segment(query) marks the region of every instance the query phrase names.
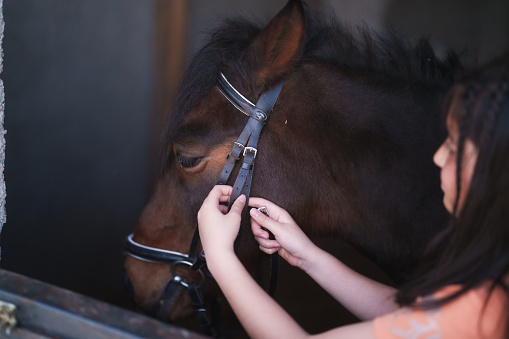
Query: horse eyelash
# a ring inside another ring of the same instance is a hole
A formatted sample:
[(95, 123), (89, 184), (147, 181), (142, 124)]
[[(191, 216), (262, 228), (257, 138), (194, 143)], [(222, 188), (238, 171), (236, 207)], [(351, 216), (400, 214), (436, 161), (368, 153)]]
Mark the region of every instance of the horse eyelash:
[(198, 165), (202, 159), (202, 157), (198, 157), (190, 158), (184, 157), (178, 153), (176, 155), (176, 159), (179, 164), (183, 167), (186, 168), (190, 168), (194, 167)]

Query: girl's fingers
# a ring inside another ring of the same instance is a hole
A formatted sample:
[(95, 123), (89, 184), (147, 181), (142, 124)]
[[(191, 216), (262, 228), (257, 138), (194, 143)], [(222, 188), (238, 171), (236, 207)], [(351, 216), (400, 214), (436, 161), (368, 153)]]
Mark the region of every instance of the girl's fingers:
[[(262, 213), (255, 208), (254, 208), (250, 210), (250, 214), (253, 220), (260, 226), (264, 227), (276, 234), (275, 231), (277, 230), (279, 223), (271, 218)], [(268, 213), (271, 213), (270, 209)]]
[(223, 185), (215, 185), (212, 189), (204, 201), (198, 212), (198, 221), (205, 215), (209, 215), (215, 211), (219, 210), (223, 214), (227, 214), (227, 207), (220, 203), (228, 202), (230, 198), (231, 193), (233, 189), (231, 186)]
[(221, 195), (221, 198), (220, 196), (219, 201), (225, 203), (225, 202), (229, 202), (230, 198), (230, 195)]
[(216, 190), (222, 193), (221, 194), (221, 195), (230, 196), (233, 189), (233, 187), (228, 185), (216, 185), (213, 189), (213, 191)]
[(265, 199), (253, 197), (249, 201), (249, 206), (253, 207), (258, 208), (263, 206), (267, 208), (271, 219), (281, 222), (289, 222), (293, 220), (286, 210), (271, 202)]
[(262, 238), (256, 238), (255, 236), (256, 241), (258, 242), (260, 246), (269, 249), (278, 249), (280, 248), (280, 244), (276, 241)]
[(228, 202), (233, 188), (231, 186), (223, 185), (216, 185), (210, 192), (206, 199), (207, 200), (213, 200), (221, 202)]
[(270, 255), (278, 251), (278, 249), (274, 248), (265, 248), (261, 246), (259, 246), (259, 249), (263, 252)]
[(261, 226), (253, 219), (251, 219), (251, 226), (252, 232), (255, 237), (259, 237), (263, 238), (268, 239), (269, 236), (267, 232), (261, 228)]
[(275, 212), (274, 213), (283, 211), (285, 210), (268, 200), (262, 198), (252, 197), (251, 197), (249, 202), (249, 206), (258, 208), (264, 206), (268, 208), (269, 210), (273, 210)]

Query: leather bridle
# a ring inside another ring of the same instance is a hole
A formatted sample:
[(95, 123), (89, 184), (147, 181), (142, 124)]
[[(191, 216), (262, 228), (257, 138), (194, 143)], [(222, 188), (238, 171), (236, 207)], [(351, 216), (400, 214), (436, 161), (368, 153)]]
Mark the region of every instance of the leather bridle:
[[(133, 233), (125, 239), (125, 247), (127, 254), (140, 260), (171, 265), (172, 278), (167, 284), (153, 311), (161, 320), (172, 304), (185, 287), (189, 291), (195, 312), (201, 327), (205, 334), (212, 337), (218, 337), (221, 333), (212, 322), (206, 310), (202, 289), (206, 276), (211, 276), (206, 266), (206, 261), (203, 252), (198, 253), (200, 241), (198, 227), (196, 227), (188, 254), (156, 248), (140, 244), (133, 240)], [(283, 81), (261, 95), (256, 105), (252, 103), (241, 94), (229, 83), (224, 74), (221, 73), (216, 85), (221, 92), (236, 108), (249, 117), (249, 119), (228, 156), (224, 167), (217, 182), (222, 185), (226, 184), (237, 162), (244, 157), (237, 176), (230, 199), (228, 210), (236, 199), (243, 194), (249, 199), (255, 160), (258, 152), (257, 147), (260, 134), (277, 100), (284, 83)], [(268, 289), (268, 294), (273, 294), (277, 281), (277, 264), (278, 256), (277, 251), (271, 259), (270, 285)], [(200, 277), (197, 282), (189, 282), (177, 272), (177, 268), (184, 268), (192, 271)], [(235, 250), (237, 251), (241, 234), (240, 231), (235, 243)], [(243, 216), (248, 208), (248, 201), (246, 201)]]

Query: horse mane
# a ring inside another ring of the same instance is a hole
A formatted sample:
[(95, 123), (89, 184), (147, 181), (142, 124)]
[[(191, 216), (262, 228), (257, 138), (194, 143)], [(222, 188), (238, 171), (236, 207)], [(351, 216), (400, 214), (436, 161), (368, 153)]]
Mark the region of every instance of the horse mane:
[[(334, 15), (327, 15), (307, 9), (306, 36), (302, 61), (322, 59), (339, 67), (344, 71), (357, 76), (375, 77), (385, 82), (412, 84), (418, 83), (427, 86), (448, 86), (453, 83), (461, 68), (458, 56), (451, 52), (447, 52), (442, 59), (436, 56), (427, 38), (414, 41), (402, 36), (391, 29), (381, 33), (374, 31), (366, 25), (357, 26), (356, 30), (338, 21)], [(193, 57), (184, 74), (181, 87), (174, 106), (163, 134), (162, 169), (166, 163), (175, 135), (185, 116), (206, 94), (216, 82), (220, 72), (224, 65), (235, 68), (236, 74), (245, 74), (242, 62), (242, 53), (265, 25), (240, 17), (223, 19), (217, 28), (209, 32), (208, 41)]]

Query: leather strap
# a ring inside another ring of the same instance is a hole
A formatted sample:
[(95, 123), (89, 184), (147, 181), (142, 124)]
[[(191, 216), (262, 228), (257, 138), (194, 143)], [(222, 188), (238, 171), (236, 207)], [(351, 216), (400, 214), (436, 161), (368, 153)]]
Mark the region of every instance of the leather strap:
[[(234, 186), (230, 201), (229, 210), (235, 200), (243, 193), (249, 200), (249, 195), (255, 158), (257, 154), (257, 145), (260, 134), (276, 102), (285, 81), (282, 81), (268, 91), (263, 93), (255, 105), (239, 93), (228, 81), (221, 71), (217, 84), (217, 87), (228, 100), (238, 109), (243, 113), (250, 117), (244, 129), (227, 157), (227, 161), (221, 173), (217, 184), (225, 184), (229, 178), (236, 163), (240, 158), (241, 154), (245, 157)], [(246, 200), (246, 209), (249, 202)]]
[(157, 319), (163, 321), (165, 320), (165, 316), (170, 307), (181, 293), (185, 286), (182, 282), (182, 278), (179, 276), (173, 276), (171, 280), (167, 284), (163, 293), (159, 300), (161, 300), (162, 304), (156, 303), (153, 311), (156, 315)]
[(179, 252), (172, 251), (146, 246), (138, 243), (133, 240), (133, 234), (130, 234), (124, 241), (124, 247), (128, 254), (138, 259), (145, 261), (155, 262), (162, 263), (171, 263), (177, 261), (187, 260), (188, 256)]
[(197, 286), (196, 284), (189, 284), (188, 289), (195, 312), (195, 314), (199, 322), (200, 326), (206, 335), (215, 338), (217, 338), (219, 335), (218, 331), (211, 320), (205, 308), (205, 303), (202, 292), (201, 286)]
[(231, 152), (227, 157), (227, 161), (216, 184), (226, 184), (236, 163), (245, 152), (245, 147), (251, 147), (255, 149), (257, 145), (259, 136), (264, 125), (268, 118), (284, 84), (284, 80), (268, 91), (263, 93), (255, 105), (239, 93), (227, 80), (223, 73), (221, 73), (217, 83), (217, 87), (228, 100), (239, 110), (250, 118), (240, 136), (234, 144)]
[[(233, 187), (228, 208), (229, 211), (233, 203), (243, 193), (246, 197), (246, 203), (243, 211), (243, 215), (247, 216), (248, 205), (256, 155), (258, 151), (257, 146), (260, 135), (265, 123), (269, 117), (284, 84), (284, 80), (268, 91), (262, 94), (255, 105), (254, 105), (234, 88), (228, 81), (222, 72), (217, 83), (218, 88), (227, 99), (238, 109), (243, 113), (250, 117), (243, 131), (235, 143), (230, 153), (227, 157), (226, 163), (221, 173), (217, 184), (226, 184), (236, 163), (240, 158), (243, 153), (244, 159)], [(271, 257), (270, 281), (268, 291), (270, 295), (274, 294), (277, 283), (279, 254), (276, 252)], [(238, 249), (242, 233), (240, 229), (234, 245), (236, 252)]]

